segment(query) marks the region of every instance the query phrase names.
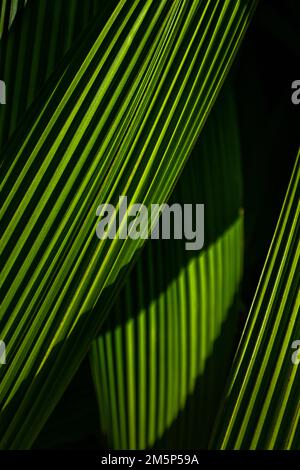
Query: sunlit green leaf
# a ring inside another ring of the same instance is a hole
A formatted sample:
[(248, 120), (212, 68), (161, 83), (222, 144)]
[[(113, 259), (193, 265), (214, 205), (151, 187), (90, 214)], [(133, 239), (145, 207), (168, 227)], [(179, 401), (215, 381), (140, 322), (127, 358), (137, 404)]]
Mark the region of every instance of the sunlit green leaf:
[[(300, 393), (299, 366), (292, 361), (292, 356), (297, 354), (297, 348), (292, 344), (300, 338), (300, 271), (299, 267), (300, 249), (300, 152), (299, 152), (275, 233), (269, 251), (248, 319), (233, 365), (225, 398), (221, 411), (213, 445), (225, 449), (300, 449)], [(256, 234), (259, 238), (259, 229)]]
[(126, 194), (130, 203), (160, 203), (167, 199), (191, 151), (224, 79), (247, 26), (256, 2), (250, 1), (237, 2), (209, 0), (197, 2), (121, 0), (105, 25), (101, 28), (97, 17), (76, 48), (67, 57), (34, 103), (5, 151), (1, 173), (1, 189), (4, 202), (1, 208), (2, 237), (1, 294), (0, 335), (7, 345), (7, 364), (0, 369), (0, 444), (2, 448), (26, 448), (30, 446), (68, 384), (97, 333), (129, 268), (144, 242), (133, 240), (98, 240), (95, 233), (97, 206), (108, 201), (116, 206), (120, 194)]
[(203, 448), (207, 447), (219, 400), (222, 393), (233, 349), (236, 330), (238, 288), (241, 277), (242, 257), (242, 212), (240, 158), (236, 119), (232, 99), (226, 94), (216, 105), (168, 203), (193, 204), (195, 225), (195, 204), (205, 202), (205, 244), (202, 250), (186, 252), (184, 240), (152, 240), (148, 242), (108, 318), (103, 328), (104, 332), (93, 345), (91, 355), (92, 370), (98, 398), (102, 430), (113, 448), (122, 449), (148, 448), (154, 445), (160, 448)]

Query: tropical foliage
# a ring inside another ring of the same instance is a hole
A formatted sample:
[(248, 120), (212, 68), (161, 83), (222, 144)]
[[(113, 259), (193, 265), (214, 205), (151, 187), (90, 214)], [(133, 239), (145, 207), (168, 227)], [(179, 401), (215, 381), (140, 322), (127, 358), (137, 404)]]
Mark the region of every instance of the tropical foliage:
[[(92, 369), (97, 391), (103, 433), (107, 433), (113, 448), (148, 448), (154, 445), (175, 448), (206, 447), (216, 412), (215, 404), (220, 398), (234, 345), (234, 335), (237, 318), (237, 299), (242, 267), (242, 232), (240, 155), (234, 105), (228, 90), (218, 102), (216, 108), (206, 126), (171, 197), (170, 202), (184, 204), (205, 201), (205, 249), (196, 252), (186, 251), (181, 240), (152, 240), (148, 242), (107, 320), (102, 329), (103, 333), (93, 345), (91, 353)], [(222, 354), (223, 371), (215, 367), (218, 354)]]
[[(79, 0), (2, 0), (0, 11), (0, 79), (6, 81), (6, 105), (0, 107), (1, 184), (1, 285), (0, 338), (6, 345), (7, 363), (0, 365), (0, 448), (5, 449), (31, 448), (90, 350), (90, 365), (98, 402), (101, 432), (111, 448), (182, 447), (253, 448), (299, 448), (299, 384), (296, 367), (289, 361), (291, 341), (299, 336), (299, 162), (298, 158), (271, 247), (238, 349), (244, 245), (242, 151), (235, 97), (228, 83), (218, 97), (255, 10), (257, 1), (179, 0), (125, 0), (113, 1)], [(127, 216), (118, 205), (119, 195), (126, 195), (129, 203), (205, 203), (205, 246), (198, 252), (186, 251), (181, 240), (99, 239), (95, 235), (97, 206), (108, 201), (116, 206), (122, 224)]]
[(298, 449), (300, 444), (300, 385), (297, 368), (292, 360), (293, 350), (291, 346), (300, 333), (300, 294), (299, 290), (300, 282), (299, 260), (300, 252), (300, 152), (299, 152), (278, 223), (263, 271), (236, 356), (216, 434), (217, 447), (226, 448), (235, 448)]

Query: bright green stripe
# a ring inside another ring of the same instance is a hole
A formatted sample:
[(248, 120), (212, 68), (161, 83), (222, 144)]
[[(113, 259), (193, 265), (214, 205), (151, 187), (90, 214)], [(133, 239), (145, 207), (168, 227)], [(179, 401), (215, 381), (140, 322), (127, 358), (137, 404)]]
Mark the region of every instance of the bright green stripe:
[[(74, 227), (76, 222), (76, 220), (75, 220), (70, 229), (70, 233), (71, 232), (72, 227)], [(51, 244), (48, 249), (49, 252), (51, 248)], [(55, 217), (55, 210), (53, 210), (53, 213)], [(9, 297), (7, 296), (6, 298), (8, 302), (9, 298)], [(58, 258), (59, 254), (59, 253), (57, 253), (56, 255)], [(20, 279), (19, 281), (17, 277), (16, 281), (20, 282)], [(91, 230), (91, 235), (93, 235), (93, 233)], [(54, 238), (53, 243), (54, 245), (55, 240)], [(27, 294), (26, 293), (25, 291), (23, 295)], [(55, 259), (55, 257), (53, 260), (54, 263)], [(74, 201), (74, 205), (75, 203), (77, 201)], [(48, 220), (49, 222), (49, 217)], [(62, 229), (63, 231), (63, 226)], [(41, 285), (40, 288), (41, 290)], [(21, 298), (20, 301), (21, 303)], [(82, 252), (82, 249), (81, 250)]]
[(109, 392), (109, 400), (111, 412), (111, 425), (112, 435), (113, 441), (117, 443), (117, 449), (120, 445), (119, 426), (119, 422), (118, 421), (119, 415), (117, 407), (117, 402), (115, 382), (114, 373), (115, 370), (113, 356), (112, 333), (108, 332), (105, 337), (105, 344), (107, 360), (108, 382), (110, 394)]
[[(77, 50), (72, 52), (54, 79), (48, 83), (46, 93), (40, 96), (4, 156), (1, 188), (7, 197), (1, 213), (5, 222), (2, 248), (7, 255), (2, 292), (5, 302), (1, 312), (0, 325), (11, 359), (9, 366), (1, 371), (0, 399), (3, 416), (0, 426), (1, 447), (29, 446), (69, 382), (108, 310), (119, 286), (119, 275), (125, 275), (142, 242), (110, 240), (99, 242), (95, 236), (95, 209), (100, 202), (115, 201), (119, 194), (128, 193), (130, 202), (137, 200), (144, 203), (161, 202), (167, 199), (195, 141), (222, 82), (252, 9), (247, 2), (238, 8), (227, 2), (221, 6), (207, 0), (188, 8), (185, 2), (161, 2), (157, 9), (154, 2), (120, 2), (111, 18), (101, 32), (96, 18), (94, 28), (86, 32)], [(164, 400), (159, 418), (160, 434), (164, 433), (167, 404)], [(130, 415), (130, 446), (139, 445), (132, 425), (136, 420)], [(165, 384), (168, 374), (164, 371), (159, 397), (166, 400)], [(15, 414), (8, 414), (8, 405), (14, 401), (18, 404)], [(102, 306), (101, 314), (93, 316), (93, 309), (99, 300)], [(132, 351), (128, 351), (131, 367), (136, 366)], [(169, 323), (163, 316), (161, 336)], [(130, 378), (129, 390), (133, 391), (134, 373)], [(21, 385), (25, 393), (16, 401)], [(128, 333), (130, 339), (135, 329), (133, 324)], [(144, 33), (136, 44), (135, 37), (140, 32)], [(108, 355), (107, 359), (114, 365), (114, 356)], [(116, 386), (114, 377), (110, 376), (111, 386)], [(130, 405), (134, 413), (134, 403), (129, 395)], [(171, 405), (170, 416), (176, 413)], [(174, 346), (169, 344), (169, 356)], [(63, 371), (58, 365), (64, 363)], [(116, 82), (116, 73), (121, 73)]]
[[(158, 342), (159, 360), (163, 364), (167, 364), (167, 356), (166, 352), (168, 339), (166, 335), (166, 319), (165, 302), (164, 291), (159, 293), (157, 310), (158, 312)], [(167, 405), (166, 400), (166, 382), (167, 380), (165, 367), (161, 367), (158, 371), (158, 408), (157, 413), (158, 413), (157, 436), (161, 437), (166, 427), (166, 409)], [(159, 286), (163, 285), (162, 266), (162, 253), (159, 245), (155, 247), (158, 259), (157, 280)]]
[(138, 425), (138, 448), (146, 448), (146, 430), (145, 426), (146, 416), (146, 406), (148, 395), (146, 385), (146, 372), (145, 368), (146, 358), (146, 345), (147, 341), (146, 328), (146, 310), (142, 303), (145, 302), (143, 281), (142, 276), (142, 267), (139, 263), (137, 267), (138, 271), (138, 281), (137, 286), (139, 302), (139, 313), (137, 321), (138, 350), (138, 373), (139, 377), (138, 388), (138, 404), (139, 410), (138, 417), (139, 422)]
[[(164, 436), (163, 446), (170, 448), (185, 447), (186, 443), (197, 445), (207, 445), (208, 437), (202, 429), (211, 428), (216, 411), (214, 400), (207, 399), (221, 393), (226, 376), (221, 380), (218, 368), (209, 367), (210, 381), (207, 382), (207, 367), (214, 349), (214, 345), (222, 331), (222, 324), (226, 320), (236, 294), (240, 279), (236, 277), (236, 257), (240, 256), (240, 240), (242, 229), (240, 214), (241, 194), (236, 192), (234, 181), (236, 173), (240, 174), (238, 145), (235, 141), (236, 134), (225, 118), (231, 100), (228, 96), (222, 103), (221, 112), (215, 112), (215, 118), (204, 132), (198, 146), (181, 177), (169, 203), (181, 201), (206, 202), (205, 218), (207, 241), (204, 250), (197, 252), (187, 252), (184, 248), (184, 241), (169, 241), (161, 242), (149, 241), (126, 285), (126, 291), (120, 294), (121, 299), (131, 294), (133, 304), (139, 302), (138, 312), (132, 305), (133, 317), (129, 322), (123, 321), (122, 327), (125, 332), (133, 322), (135, 326), (130, 326), (136, 333), (136, 337), (127, 338), (125, 348), (131, 348), (137, 342), (138, 347), (133, 357), (122, 359), (132, 381), (131, 385), (136, 391), (135, 414), (137, 421), (137, 444), (139, 448), (147, 448), (158, 442)], [(226, 303), (220, 294), (223, 290), (223, 271), (227, 281)], [(226, 203), (226, 207), (219, 205), (229, 190), (235, 194)], [(232, 346), (232, 334), (224, 342), (230, 354)], [(227, 126), (233, 139), (216, 138), (217, 135), (227, 134)], [(130, 423), (132, 402), (127, 407), (128, 427)], [(214, 196), (213, 188), (220, 188), (219, 198)], [(149, 353), (145, 354), (145, 346), (149, 340)], [(117, 314), (114, 309), (111, 313), (112, 319)], [(177, 420), (176, 428), (169, 431)], [(230, 356), (224, 353), (227, 363)], [(117, 448), (117, 442), (113, 442), (113, 447)], [(199, 380), (202, 386), (199, 391)], [(129, 427), (128, 436), (132, 433)], [(149, 384), (145, 391), (145, 383)], [(212, 284), (211, 291), (207, 288)]]
[(148, 405), (149, 409), (147, 418), (148, 420), (148, 442), (150, 446), (154, 444), (157, 430), (157, 421), (156, 417), (157, 401), (157, 373), (156, 369), (157, 353), (157, 340), (159, 332), (157, 325), (157, 313), (155, 301), (155, 281), (154, 277), (156, 274), (153, 268), (153, 261), (152, 259), (153, 253), (151, 249), (151, 244), (148, 243), (145, 248), (147, 256), (147, 265), (149, 268), (149, 283), (147, 286), (150, 299), (154, 299), (150, 302), (149, 309), (149, 321), (148, 325), (149, 331), (148, 330), (149, 342), (149, 396)]
[[(299, 267), (300, 246), (299, 241), (300, 229), (299, 178), (300, 180), (299, 152), (289, 187), (261, 278), (236, 357), (227, 393), (227, 403), (220, 429), (215, 432), (221, 448), (284, 448), (293, 444), (286, 436), (293, 435), (299, 416), (297, 405), (297, 395), (293, 396), (294, 384), (297, 379), (291, 361), (290, 344), (299, 334), (298, 310), (296, 307), (299, 294)], [(284, 440), (280, 436), (283, 425), (285, 433)], [(266, 430), (267, 422), (271, 424)], [(299, 393), (296, 387), (294, 393)]]
[(127, 382), (128, 415), (129, 422), (128, 423), (128, 441), (130, 449), (137, 449), (136, 421), (136, 405), (135, 374), (135, 326), (133, 318), (131, 318), (131, 296), (129, 286), (126, 286), (126, 316), (128, 320), (126, 324), (126, 361), (128, 365), (126, 370)]
[[(125, 390), (125, 376), (126, 372), (124, 368), (123, 357), (124, 357), (123, 332), (121, 326), (118, 324), (115, 330), (116, 357), (116, 364), (117, 374), (116, 385), (118, 389), (118, 397), (120, 428), (120, 448), (123, 449), (128, 447), (127, 442), (126, 419), (126, 413)], [(123, 305), (117, 300), (116, 308), (117, 312), (116, 318), (116, 322), (121, 324), (123, 312)], [(100, 398), (105, 405), (105, 399)], [(100, 367), (100, 364), (97, 365)]]

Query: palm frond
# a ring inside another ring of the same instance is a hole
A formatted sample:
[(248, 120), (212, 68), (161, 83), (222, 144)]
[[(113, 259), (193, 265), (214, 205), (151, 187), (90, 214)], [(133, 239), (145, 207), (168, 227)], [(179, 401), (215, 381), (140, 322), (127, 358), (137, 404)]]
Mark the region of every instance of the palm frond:
[(2, 236), (2, 270), (0, 335), (7, 345), (7, 365), (0, 368), (1, 448), (26, 448), (30, 446), (68, 384), (98, 331), (120, 285), (144, 242), (133, 240), (98, 240), (95, 234), (97, 206), (108, 201), (116, 206), (120, 194), (127, 194), (129, 204), (139, 202), (147, 206), (153, 202), (164, 202), (168, 197), (187, 159), (229, 68), (253, 11), (256, 2), (182, 1), (141, 1), (121, 0), (104, 27), (100, 28), (97, 18), (82, 39), (76, 51), (67, 57), (60, 69), (48, 82), (45, 90), (34, 103), (5, 152), (1, 172), (1, 187), (4, 200), (1, 210)]
[(236, 329), (238, 291), (242, 268), (242, 246), (241, 179), (239, 146), (235, 112), (232, 97), (227, 93), (217, 103), (208, 120), (197, 144), (172, 195), (170, 203), (195, 204), (205, 201), (205, 249), (191, 253), (185, 250), (184, 241), (172, 240), (152, 240), (148, 242), (108, 318), (101, 335), (93, 344), (91, 355), (91, 364), (98, 400), (102, 430), (108, 437), (110, 447), (118, 449), (142, 449), (157, 446), (161, 448), (206, 448), (216, 413), (216, 405), (222, 394), (233, 349)]
[[(49, 77), (59, 69), (63, 58), (72, 48), (77, 48), (84, 30), (97, 15), (98, 25), (105, 26), (105, 20), (112, 9), (112, 2), (104, 2), (100, 0), (94, 2), (77, 0), (30, 0), (29, 4), (20, 14), (9, 34), (2, 38), (0, 42), (0, 76), (7, 84), (7, 106), (1, 107), (0, 120), (0, 149), (7, 145), (8, 140), (16, 130), (26, 111), (40, 92)], [(56, 79), (59, 80), (59, 73)]]
[(225, 449), (300, 449), (300, 392), (299, 371), (291, 358), (297, 352), (292, 348), (293, 342), (300, 339), (300, 297), (299, 293), (300, 279), (299, 261), (300, 253), (300, 152), (299, 152), (280, 216), (242, 338), (233, 365), (224, 402), (215, 433), (214, 447)]
[(5, 31), (9, 30), (19, 10), (25, 6), (27, 2), (27, 0), (1, 0), (0, 13), (1, 14), (0, 19), (0, 40)]

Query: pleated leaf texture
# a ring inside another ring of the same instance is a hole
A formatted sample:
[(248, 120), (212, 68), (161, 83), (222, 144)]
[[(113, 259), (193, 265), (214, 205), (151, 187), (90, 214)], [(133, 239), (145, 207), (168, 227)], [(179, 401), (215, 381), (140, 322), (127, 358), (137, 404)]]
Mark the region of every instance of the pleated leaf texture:
[(225, 449), (300, 449), (300, 381), (299, 356), (294, 342), (300, 340), (300, 271), (299, 267), (300, 247), (300, 150), (273, 239), (239, 347), (232, 370), (226, 395), (215, 432), (214, 447)]
[(119, 194), (127, 195), (129, 204), (136, 202), (147, 205), (166, 201), (187, 159), (225, 77), (254, 9), (255, 2), (181, 1), (119, 1), (103, 29), (96, 20), (83, 36), (74, 53), (68, 56), (31, 107), (5, 150), (1, 172), (1, 189), (4, 202), (1, 208), (2, 237), (1, 296), (0, 337), (7, 345), (7, 364), (0, 369), (0, 448), (29, 448), (68, 384), (96, 335), (128, 270), (143, 244), (144, 240), (99, 240), (96, 236), (96, 210), (99, 204), (108, 202), (118, 207)]
[(0, 40), (5, 31), (6, 32), (10, 28), (19, 10), (21, 10), (26, 4), (28, 0), (1, 0), (0, 13), (1, 14), (0, 19)]
[(49, 1), (41, 0), (30, 0), (25, 9), (21, 11), (9, 32), (5, 33), (0, 42), (0, 78), (7, 83), (6, 98), (8, 106), (2, 106), (0, 116), (0, 149), (4, 148), (8, 140), (17, 128), (26, 111), (42, 89), (46, 81), (59, 67), (63, 57), (72, 49), (76, 48), (84, 31), (96, 16), (99, 24), (103, 27), (114, 3), (101, 0), (53, 0)]
[(193, 252), (185, 250), (185, 240), (149, 240), (108, 318), (97, 341), (94, 341), (91, 352), (91, 365), (99, 406), (102, 431), (108, 438), (109, 447), (117, 449), (172, 448), (207, 448), (217, 409), (216, 404), (221, 398), (234, 349), (238, 306), (238, 293), (242, 270), (242, 249), (243, 225), (240, 156), (236, 118), (233, 99), (226, 89), (226, 94), (218, 100), (208, 120), (197, 144), (172, 195), (170, 203), (193, 204), (205, 203), (205, 244), (202, 250)]

